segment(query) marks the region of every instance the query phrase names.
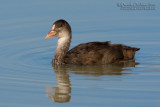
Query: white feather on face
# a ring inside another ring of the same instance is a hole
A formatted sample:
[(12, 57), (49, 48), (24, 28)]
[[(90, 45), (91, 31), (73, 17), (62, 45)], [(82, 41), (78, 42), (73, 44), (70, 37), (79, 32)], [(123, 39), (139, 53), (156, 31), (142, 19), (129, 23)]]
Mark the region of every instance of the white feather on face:
[(54, 24), (51, 29), (52, 30), (56, 29), (55, 28), (55, 24)]
[(56, 34), (57, 37), (60, 38), (67, 37), (71, 37), (70, 32), (64, 27), (58, 27), (60, 28), (55, 28)]

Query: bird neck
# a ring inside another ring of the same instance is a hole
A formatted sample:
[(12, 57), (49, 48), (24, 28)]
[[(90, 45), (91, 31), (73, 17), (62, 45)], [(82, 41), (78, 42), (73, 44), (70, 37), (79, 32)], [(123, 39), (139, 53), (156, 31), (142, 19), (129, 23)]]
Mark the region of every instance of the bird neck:
[(56, 50), (52, 64), (53, 63), (55, 65), (65, 64), (64, 63), (64, 59), (66, 55), (70, 45), (71, 39), (71, 34), (66, 34), (70, 36), (64, 36), (59, 38), (58, 41)]

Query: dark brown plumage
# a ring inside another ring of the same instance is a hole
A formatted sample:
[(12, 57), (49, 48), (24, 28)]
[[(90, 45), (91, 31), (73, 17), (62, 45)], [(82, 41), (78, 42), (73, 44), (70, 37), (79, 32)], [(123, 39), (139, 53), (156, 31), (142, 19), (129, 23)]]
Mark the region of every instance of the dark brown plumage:
[(46, 39), (47, 39), (53, 36), (57, 36), (59, 39), (58, 38), (58, 43), (53, 61), (53, 64), (73, 64), (80, 65), (99, 64), (107, 64), (112, 63), (129, 60), (133, 60), (135, 55), (135, 52), (139, 50), (140, 48), (131, 47), (120, 44), (112, 44), (108, 41), (104, 42), (94, 42), (84, 43), (77, 46), (68, 51), (70, 45), (71, 39), (71, 28), (69, 24), (64, 20), (59, 20), (54, 23), (52, 28), (50, 32), (47, 34)]
[(109, 44), (111, 43), (107, 41), (105, 42), (92, 42), (81, 44), (79, 45), (67, 52), (67, 55), (65, 57), (65, 61), (63, 62), (70, 64), (79, 64), (83, 65), (94, 64), (107, 64), (117, 62), (124, 60), (130, 60), (134, 59), (135, 52), (140, 49), (138, 48), (134, 48), (119, 44)]

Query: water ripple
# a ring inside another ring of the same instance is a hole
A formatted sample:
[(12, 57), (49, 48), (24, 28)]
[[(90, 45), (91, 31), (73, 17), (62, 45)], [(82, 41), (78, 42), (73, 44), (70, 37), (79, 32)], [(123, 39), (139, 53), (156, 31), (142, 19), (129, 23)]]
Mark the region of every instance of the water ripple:
[[(26, 38), (24, 39), (23, 37), (15, 38), (12, 37), (5, 40), (0, 43), (0, 52), (1, 50), (0, 57), (1, 61), (4, 61), (0, 63), (0, 67), (2, 71), (0, 77), (21, 78), (21, 79), (26, 78), (33, 80), (34, 79), (44, 80), (46, 78), (41, 78), (46, 76), (48, 76), (47, 77), (52, 74), (53, 75), (53, 70), (51, 64), (51, 60), (53, 57), (54, 46), (48, 46), (48, 45), (41, 36), (37, 36), (37, 37), (30, 38)], [(6, 40), (9, 43), (5, 43)], [(50, 73), (47, 73), (45, 72), (49, 72)], [(50, 72), (51, 70), (52, 72)]]

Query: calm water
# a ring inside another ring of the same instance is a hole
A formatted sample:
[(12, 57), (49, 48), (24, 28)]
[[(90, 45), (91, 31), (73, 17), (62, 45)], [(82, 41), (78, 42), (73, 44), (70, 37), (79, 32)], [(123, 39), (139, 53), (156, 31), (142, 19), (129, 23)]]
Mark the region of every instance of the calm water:
[[(160, 3), (156, 0), (149, 1), (149, 0), (142, 1), (141, 3), (151, 3), (156, 5), (156, 10), (120, 10), (116, 3), (122, 3), (118, 0), (110, 1), (103, 0), (99, 1), (82, 0), (78, 1), (64, 1), (60, 0), (58, 1), (50, 0), (46, 1), (42, 0), (20, 0), (22, 1), (16, 0), (12, 1), (6, 0), (0, 2), (0, 80), (0, 106), (3, 107), (91, 107), (98, 107), (96, 106), (105, 107), (156, 107), (160, 106), (160, 46)], [(74, 66), (70, 65), (64, 66), (56, 66), (52, 67), (51, 63), (57, 43), (57, 38), (53, 38), (48, 40), (43, 39), (50, 29), (54, 21), (61, 18), (65, 19), (72, 25), (73, 36), (71, 48), (80, 43), (92, 41), (111, 41), (114, 43), (124, 43), (124, 44), (141, 48), (141, 49), (136, 55), (136, 62), (127, 62), (119, 64), (114, 64), (98, 66)], [(123, 3), (129, 3), (128, 0), (124, 0)], [(132, 3), (135, 1), (129, 1)]]

